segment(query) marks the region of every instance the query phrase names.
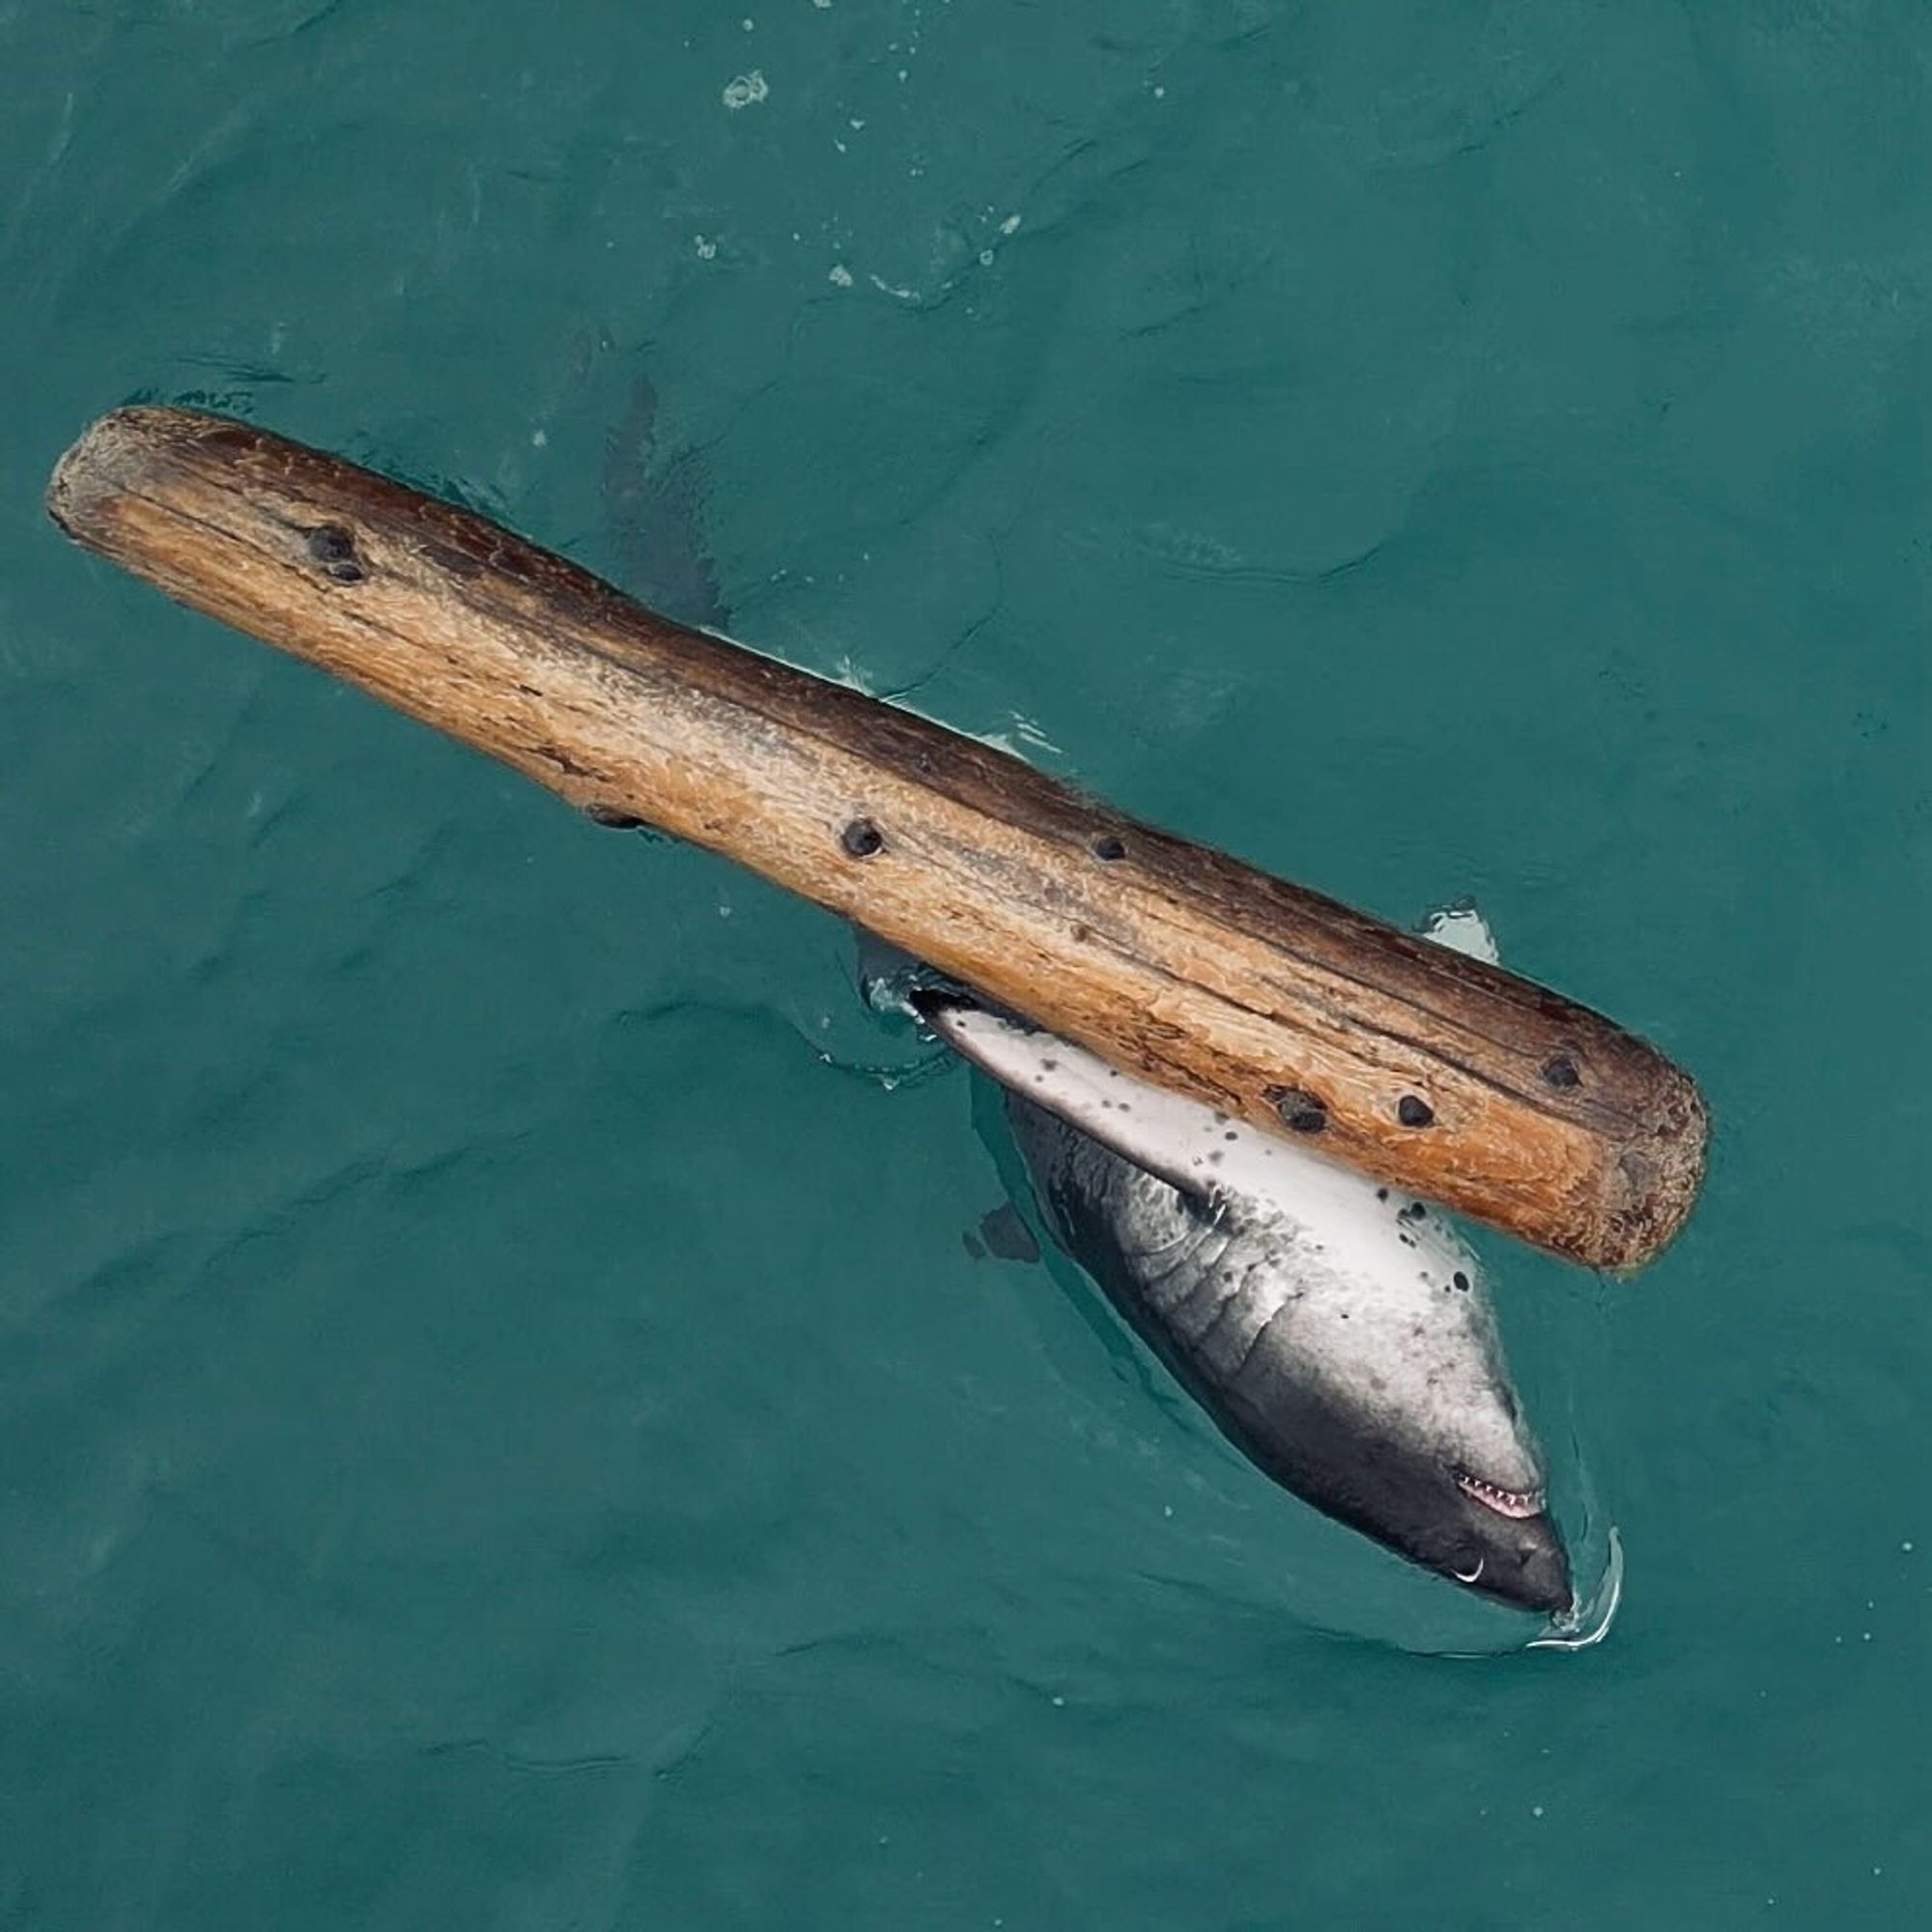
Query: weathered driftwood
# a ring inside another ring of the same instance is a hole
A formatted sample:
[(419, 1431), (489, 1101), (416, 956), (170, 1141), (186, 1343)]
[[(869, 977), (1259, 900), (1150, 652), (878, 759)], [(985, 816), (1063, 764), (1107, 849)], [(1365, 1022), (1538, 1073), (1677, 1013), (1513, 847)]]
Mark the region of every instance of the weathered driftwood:
[(185, 411), (132, 407), (99, 420), (63, 458), (48, 488), (49, 512), (71, 536), (197, 609), (312, 662), (513, 766), (605, 822), (645, 822), (724, 854), (867, 927), (1117, 1064), (1263, 1126), (1314, 1139), (1332, 1156), (1584, 1264), (1625, 1269), (1650, 1259), (1685, 1220), (1701, 1177), (1706, 1114), (1692, 1082), (1650, 1046), (1565, 998), (1107, 809), (1012, 757), (884, 702), (659, 617), (587, 573), (473, 514), (251, 426)]

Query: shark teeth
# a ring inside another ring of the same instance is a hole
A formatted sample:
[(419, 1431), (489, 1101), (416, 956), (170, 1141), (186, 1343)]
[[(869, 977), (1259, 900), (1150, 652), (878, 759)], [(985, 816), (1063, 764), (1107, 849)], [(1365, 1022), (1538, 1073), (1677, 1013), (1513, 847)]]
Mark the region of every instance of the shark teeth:
[(1547, 1493), (1541, 1489), (1525, 1492), (1514, 1492), (1459, 1471), (1456, 1477), (1457, 1486), (1466, 1494), (1502, 1516), (1520, 1520), (1538, 1516), (1545, 1511)]

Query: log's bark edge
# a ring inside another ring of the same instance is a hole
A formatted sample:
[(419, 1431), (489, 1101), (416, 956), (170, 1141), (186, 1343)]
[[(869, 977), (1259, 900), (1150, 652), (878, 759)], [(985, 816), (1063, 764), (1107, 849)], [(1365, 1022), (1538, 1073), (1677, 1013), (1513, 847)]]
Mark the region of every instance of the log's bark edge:
[(725, 854), (876, 930), (1116, 1063), (1273, 1131), (1316, 1132), (1332, 1155), (1583, 1264), (1621, 1271), (1651, 1260), (1684, 1224), (1701, 1181), (1708, 1120), (1695, 1084), (1653, 1047), (1575, 1002), (1107, 808), (1013, 757), (899, 708), (659, 617), (579, 567), (468, 511), (253, 426), (188, 411), (141, 406), (103, 416), (60, 459), (47, 487), (48, 513), (71, 537), (189, 605), (322, 667), (523, 771), (594, 815), (653, 823)]

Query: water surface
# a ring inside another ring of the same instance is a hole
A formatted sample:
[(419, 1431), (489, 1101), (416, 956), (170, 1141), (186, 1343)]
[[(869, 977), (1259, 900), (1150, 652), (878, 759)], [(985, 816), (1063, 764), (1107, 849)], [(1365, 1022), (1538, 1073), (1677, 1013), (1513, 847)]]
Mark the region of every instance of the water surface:
[[(1927, 1282), (1928, 597), (1932, 597), (1932, 19), (1911, 5), (1265, 7), (1253, 0), (637, 8), (23, 2), (0, 11), (0, 343), (13, 382), (0, 509), (0, 1925), (39, 1926), (1596, 1927), (1923, 1922), (1932, 1692)], [(1704, 1206), (1662, 1264), (1614, 1288), (1492, 1240), (1510, 1341), (1593, 1560), (1614, 1522), (1630, 1560), (1621, 1616), (1601, 1647), (1554, 1655), (1285, 1498), (1229, 1453), (1065, 1269), (968, 1251), (1011, 1176), (983, 1100), (866, 1015), (837, 923), (691, 850), (596, 832), (529, 785), (79, 555), (42, 518), (45, 471), (90, 416), (137, 395), (224, 408), (458, 495), (668, 604), (717, 591), (746, 639), (1009, 743), (1131, 809), (1396, 919), (1474, 893), (1515, 964), (1650, 1033), (1705, 1082), (1719, 1130)], [(638, 535), (641, 507), (669, 503), (706, 532), (703, 570)]]

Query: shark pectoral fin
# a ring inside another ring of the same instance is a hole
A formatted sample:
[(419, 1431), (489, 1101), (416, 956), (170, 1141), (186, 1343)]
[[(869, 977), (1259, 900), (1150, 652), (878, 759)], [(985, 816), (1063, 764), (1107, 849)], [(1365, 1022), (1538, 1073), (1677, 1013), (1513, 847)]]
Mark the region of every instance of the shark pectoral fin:
[(923, 1020), (951, 1047), (1015, 1094), (1047, 1111), (1150, 1175), (1205, 1203), (1213, 1201), (1218, 1178), (1212, 1160), (1222, 1125), (1211, 1109), (1123, 1075), (1088, 1051), (958, 996), (923, 991), (911, 998)]
[(1500, 964), (1499, 949), (1489, 923), (1472, 899), (1463, 898), (1436, 908), (1426, 916), (1419, 929), (1420, 935), (1451, 951), (1492, 964)]

